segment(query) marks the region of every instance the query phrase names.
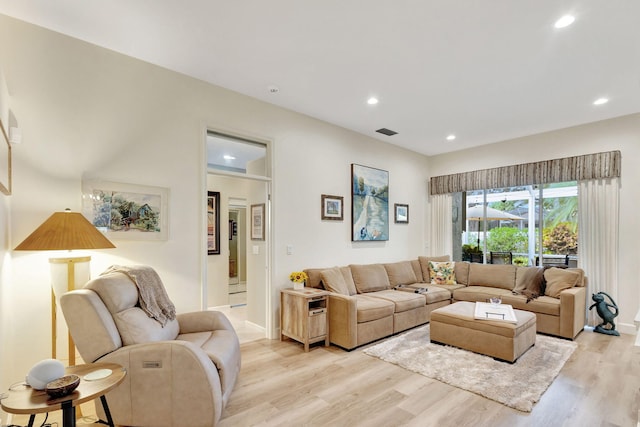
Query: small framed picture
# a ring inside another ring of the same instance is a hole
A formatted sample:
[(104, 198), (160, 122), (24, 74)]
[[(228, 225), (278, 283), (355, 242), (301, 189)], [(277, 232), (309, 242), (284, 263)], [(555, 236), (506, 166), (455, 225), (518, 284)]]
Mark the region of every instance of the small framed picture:
[(395, 223), (409, 223), (409, 205), (405, 204), (394, 204), (395, 218)]
[(326, 195), (322, 194), (321, 197), (321, 220), (332, 220), (343, 221), (343, 196), (338, 196)]
[(265, 217), (265, 204), (263, 203), (261, 204), (257, 204), (251, 205), (251, 240), (265, 240), (265, 227), (264, 223)]

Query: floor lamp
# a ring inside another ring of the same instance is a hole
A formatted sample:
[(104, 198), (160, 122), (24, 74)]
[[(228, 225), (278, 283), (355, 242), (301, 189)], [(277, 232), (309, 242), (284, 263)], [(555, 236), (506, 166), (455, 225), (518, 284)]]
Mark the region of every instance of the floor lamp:
[[(68, 209), (63, 212), (56, 212), (52, 215), (13, 250), (27, 251), (82, 250), (116, 248), (105, 236), (80, 213), (72, 212)], [(56, 299), (66, 292), (82, 286), (90, 280), (90, 256), (77, 256), (75, 257), (66, 257), (50, 258), (52, 292), (51, 296), (52, 324), (52, 358), (56, 359), (57, 319), (57, 308)], [(69, 366), (75, 365), (75, 346), (69, 333), (68, 340)]]

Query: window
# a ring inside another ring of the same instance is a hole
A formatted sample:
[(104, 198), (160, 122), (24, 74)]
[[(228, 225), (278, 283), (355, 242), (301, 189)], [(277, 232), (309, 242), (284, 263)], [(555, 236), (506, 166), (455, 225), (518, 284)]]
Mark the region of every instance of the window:
[(462, 228), (462, 253), (456, 258), (475, 262), (494, 262), (524, 265), (543, 265), (573, 266), (577, 263), (578, 243), (577, 216), (578, 210), (577, 183), (574, 181), (536, 186), (526, 186), (470, 191), (463, 193), (463, 204), (466, 208)]
[(226, 135), (210, 131), (207, 134), (207, 162), (208, 168), (224, 171), (245, 174), (263, 176), (268, 176), (267, 163), (267, 148), (266, 144)]

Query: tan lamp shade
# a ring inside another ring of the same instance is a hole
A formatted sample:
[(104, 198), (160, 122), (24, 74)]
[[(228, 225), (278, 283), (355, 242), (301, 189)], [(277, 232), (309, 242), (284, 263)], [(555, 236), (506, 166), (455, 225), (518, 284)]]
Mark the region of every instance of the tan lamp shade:
[(116, 248), (113, 244), (93, 225), (80, 213), (68, 211), (62, 212), (56, 212), (53, 214), (21, 243), (14, 250), (27, 251), (60, 250), (95, 249)]

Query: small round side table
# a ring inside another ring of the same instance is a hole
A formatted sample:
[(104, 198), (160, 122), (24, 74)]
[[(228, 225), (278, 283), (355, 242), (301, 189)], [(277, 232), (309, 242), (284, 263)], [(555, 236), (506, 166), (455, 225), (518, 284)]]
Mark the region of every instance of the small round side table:
[[(16, 414), (30, 414), (28, 427), (32, 427), (36, 414), (59, 410), (63, 411), (63, 427), (76, 427), (76, 406), (99, 397), (103, 406), (107, 419), (106, 424), (112, 427), (114, 426), (105, 395), (120, 384), (125, 379), (126, 371), (121, 365), (110, 363), (90, 363), (81, 365), (70, 366), (65, 369), (65, 374), (74, 374), (80, 377), (80, 385), (70, 394), (53, 400), (44, 390), (35, 390), (25, 385), (19, 389), (9, 390), (6, 398), (1, 400), (1, 407), (6, 412)], [(101, 373), (107, 374), (109, 369), (111, 373), (106, 376), (98, 375), (98, 379), (85, 379), (86, 375)]]

